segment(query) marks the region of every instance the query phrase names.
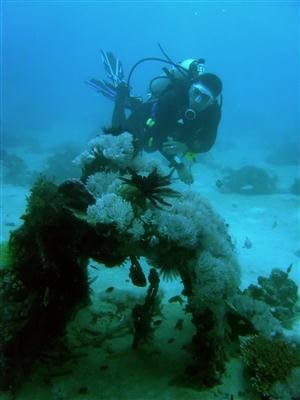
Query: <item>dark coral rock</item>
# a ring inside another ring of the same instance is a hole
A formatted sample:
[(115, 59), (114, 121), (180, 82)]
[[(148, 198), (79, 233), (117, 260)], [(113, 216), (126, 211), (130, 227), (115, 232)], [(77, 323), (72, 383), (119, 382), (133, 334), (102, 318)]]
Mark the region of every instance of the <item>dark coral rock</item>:
[(14, 262), (9, 271), (0, 275), (0, 356), (1, 364), (0, 387), (5, 388), (15, 387), (21, 381), (20, 377), (30, 370), (38, 355), (64, 333), (66, 323), (77, 309), (88, 301), (89, 295), (87, 272), (88, 257), (83, 254), (85, 239), (90, 228), (86, 222), (78, 219), (69, 211), (65, 205), (63, 196), (58, 192), (57, 186), (41, 177), (32, 188), (22, 226), (11, 234), (9, 243)]
[(95, 198), (88, 190), (82, 182), (78, 179), (68, 179), (59, 186), (58, 190), (64, 197), (67, 205), (70, 207), (80, 211), (86, 211), (88, 206), (95, 203)]
[(218, 185), (220, 190), (225, 193), (236, 193), (252, 195), (267, 194), (277, 193), (277, 177), (269, 175), (266, 171), (260, 168), (253, 166), (246, 166), (237, 170), (229, 169), (226, 176), (222, 180), (221, 178), (222, 185)]
[(126, 257), (119, 254), (120, 243), (112, 239), (109, 231), (97, 230), (89, 225), (84, 219), (77, 218), (70, 208), (66, 198), (54, 183), (41, 177), (32, 188), (22, 226), (11, 234), (9, 246), (13, 256), (13, 264), (10, 268), (0, 272), (0, 389), (14, 389), (20, 384), (24, 375), (28, 374), (41, 352), (49, 348), (57, 338), (63, 335), (67, 322), (78, 309), (89, 301), (89, 292), (87, 272), (88, 258), (94, 255), (98, 261), (110, 264), (123, 262)]
[(298, 295), (297, 293), (298, 289), (296, 283), (287, 276), (290, 274), (279, 269), (273, 269), (269, 277), (259, 276), (257, 280), (259, 285), (254, 285), (252, 284), (243, 292), (256, 300), (260, 300), (270, 305), (270, 310), (275, 318), (279, 319), (285, 327), (289, 327), (290, 321), (295, 317), (295, 306), (298, 300)]
[(159, 299), (157, 295), (160, 280), (158, 274), (154, 268), (151, 268), (149, 274), (148, 279), (150, 284), (143, 304), (136, 304), (132, 311), (133, 324), (134, 336), (132, 346), (133, 349), (138, 349), (141, 344), (146, 343), (151, 339), (153, 334), (152, 321), (156, 311), (159, 307)]
[(299, 178), (295, 178), (293, 183), (290, 187), (290, 192), (295, 195), (300, 195), (300, 180)]

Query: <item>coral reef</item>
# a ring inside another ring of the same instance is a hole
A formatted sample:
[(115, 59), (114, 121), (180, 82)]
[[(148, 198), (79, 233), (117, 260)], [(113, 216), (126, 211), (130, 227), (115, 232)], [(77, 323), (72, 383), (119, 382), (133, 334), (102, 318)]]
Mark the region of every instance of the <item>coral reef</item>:
[(118, 174), (111, 172), (98, 172), (92, 175), (87, 178), (86, 185), (87, 189), (96, 197), (100, 197), (103, 193), (113, 193), (117, 192), (118, 188), (122, 183), (120, 179), (118, 179)]
[(226, 301), (228, 308), (228, 318), (231, 329), (231, 335), (245, 335), (261, 333), (267, 336), (273, 336), (277, 334), (282, 334), (283, 331), (282, 326), (280, 321), (274, 317), (271, 311), (271, 307), (263, 301), (253, 299), (253, 298), (245, 294), (239, 293), (234, 296), (230, 302)]
[(255, 335), (242, 338), (241, 341), (241, 355), (247, 367), (247, 370), (250, 376), (250, 381), (253, 388), (265, 398), (269, 398), (269, 391), (274, 383), (284, 381), (289, 377), (293, 369), (300, 366), (300, 348), (298, 345), (289, 343), (279, 337), (268, 338), (262, 335)]
[(0, 363), (1, 367), (0, 388), (12, 388), (21, 382), (22, 375), (30, 370), (35, 360), (57, 337), (62, 335), (66, 322), (77, 308), (88, 300), (88, 285), (86, 271), (87, 258), (78, 256), (76, 242), (80, 235), (87, 235), (89, 231), (88, 225), (82, 221), (75, 230), (75, 219), (65, 206), (63, 197), (56, 186), (50, 182), (40, 179), (32, 188), (22, 226), (11, 234), (9, 245), (15, 263), (8, 269), (0, 270)]
[(126, 232), (133, 220), (134, 216), (133, 209), (130, 202), (126, 201), (122, 197), (117, 195), (113, 193), (104, 194), (104, 195), (97, 199), (95, 205), (90, 205), (87, 210), (87, 222), (97, 224), (97, 223), (106, 224), (114, 224), (120, 233)]
[(109, 171), (113, 172), (120, 171), (125, 171), (127, 167), (131, 167), (131, 161), (135, 152), (132, 137), (129, 133), (125, 132), (117, 136), (114, 136), (110, 134), (102, 134), (91, 140), (88, 144), (88, 149), (82, 153), (73, 160), (75, 164), (81, 168), (83, 182), (91, 175), (97, 172)]
[(2, 150), (1, 153), (0, 166), (2, 171), (3, 182), (16, 185), (25, 185), (32, 182), (32, 177), (28, 167), (24, 160), (19, 156), (15, 154)]
[(138, 175), (134, 170), (130, 169), (129, 170), (131, 177), (129, 178), (122, 177), (121, 180), (126, 183), (130, 186), (134, 188), (134, 193), (130, 192), (130, 198), (134, 197), (134, 202), (142, 208), (144, 208), (147, 200), (155, 207), (161, 209), (161, 205), (167, 206), (171, 206), (163, 197), (176, 197), (180, 194), (173, 190), (168, 187), (171, 183), (170, 178), (173, 171), (169, 174), (165, 176), (161, 176), (157, 173), (157, 169), (155, 167), (153, 171), (146, 176)]
[[(147, 157), (143, 166), (143, 156), (135, 154), (132, 136), (126, 132), (119, 135), (103, 135), (90, 142), (87, 150), (76, 158), (82, 169), (81, 179), (69, 179), (59, 185), (41, 177), (32, 188), (22, 226), (11, 234), (9, 248), (13, 261), (11, 267), (0, 271), (0, 365), (3, 372), (0, 381), (0, 388), (14, 388), (29, 371), (44, 350), (49, 348), (63, 334), (72, 315), (89, 300), (89, 282), (87, 276), (87, 266), (89, 258), (109, 268), (123, 265), (124, 261), (130, 260), (129, 278), (134, 285), (144, 287), (147, 283), (139, 258), (144, 257), (150, 266), (147, 291), (144, 301), (133, 305), (131, 314), (133, 337), (132, 345), (134, 350), (151, 341), (154, 331), (153, 317), (159, 311), (159, 271), (163, 277), (179, 276), (184, 286), (186, 312), (190, 314), (194, 329), (190, 347), (190, 360), (184, 372), (184, 379), (202, 388), (213, 386), (221, 381), (229, 346), (241, 335), (265, 332), (280, 333), (280, 323), (268, 310), (269, 305), (264, 301), (253, 299), (250, 295), (239, 291), (240, 270), (226, 223), (200, 195), (189, 191), (175, 192), (171, 176), (173, 171), (156, 168), (157, 162)], [(243, 346), (245, 363), (252, 369), (252, 359), (248, 355), (256, 345), (249, 340)], [(260, 327), (258, 315), (269, 320), (268, 330)], [(276, 381), (268, 378), (266, 389)], [(238, 328), (240, 321), (244, 322), (243, 329)], [(114, 295), (113, 287), (106, 289)], [(290, 347), (282, 344), (283, 351)]]
[(42, 171), (43, 176), (53, 180), (56, 184), (62, 183), (64, 180), (72, 178), (79, 178), (81, 172), (80, 167), (71, 162), (76, 156), (80, 150), (80, 146), (70, 143), (64, 143), (50, 150), (52, 154), (46, 158), (44, 163), (45, 165)]
[(283, 381), (278, 382), (272, 385), (269, 390), (269, 397), (273, 400), (296, 400), (300, 398), (300, 367), (296, 368), (293, 368), (291, 372), (287, 378)]
[(14, 265), (14, 258), (10, 248), (9, 242), (8, 241), (6, 242), (1, 242), (0, 245), (0, 270), (3, 269), (9, 268)]
[(268, 278), (261, 276), (257, 277), (258, 285), (251, 285), (243, 292), (246, 294), (253, 298), (253, 299), (262, 301), (270, 306), (270, 311), (275, 318), (281, 321), (282, 325), (287, 328), (291, 328), (291, 322), (295, 316), (295, 307), (298, 300), (298, 288), (294, 281), (289, 278), (289, 271), (285, 272), (275, 267), (271, 272), (270, 276)]

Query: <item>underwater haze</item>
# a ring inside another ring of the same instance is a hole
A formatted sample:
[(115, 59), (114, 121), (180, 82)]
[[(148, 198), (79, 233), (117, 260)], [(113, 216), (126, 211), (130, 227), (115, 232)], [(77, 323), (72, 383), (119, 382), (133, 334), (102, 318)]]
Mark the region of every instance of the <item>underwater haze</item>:
[[(2, 126), (5, 144), (21, 143), (31, 141), (42, 143), (61, 140), (67, 138), (80, 141), (93, 134), (102, 126), (109, 123), (112, 105), (83, 83), (91, 77), (102, 78), (104, 72), (101, 64), (100, 49), (111, 51), (122, 60), (126, 75), (135, 62), (145, 57), (162, 57), (157, 43), (161, 44), (171, 59), (178, 62), (186, 58), (205, 58), (207, 70), (220, 76), (224, 85), (223, 119), (220, 128), (219, 139), (241, 144), (251, 139), (268, 146), (275, 142), (299, 141), (299, 2), (280, 1), (244, 2), (190, 2), (170, 1), (166, 2), (104, 1), (95, 2), (67, 1), (2, 1)], [(132, 80), (132, 93), (146, 97), (149, 79), (161, 73), (162, 63), (148, 62), (137, 68)]]
[[(0, 400), (293, 400), (300, 399), (300, 10), (300, 1), (17, 1), (0, 0), (1, 16), (0, 251)], [(186, 70), (179, 64), (186, 59), (196, 59)], [(155, 92), (150, 83), (164, 84)], [(204, 75), (200, 58), (206, 59)], [(124, 76), (117, 59), (124, 65)]]

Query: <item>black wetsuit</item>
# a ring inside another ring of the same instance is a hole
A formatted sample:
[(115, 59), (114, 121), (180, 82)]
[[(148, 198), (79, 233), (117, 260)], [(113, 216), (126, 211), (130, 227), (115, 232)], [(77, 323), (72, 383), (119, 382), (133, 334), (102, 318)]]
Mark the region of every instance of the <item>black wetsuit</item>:
[[(193, 152), (200, 153), (209, 151), (215, 141), (217, 133), (217, 129), (221, 118), (221, 108), (217, 102), (207, 107), (204, 111), (197, 113), (196, 118), (192, 120), (186, 119), (185, 112), (189, 107), (188, 91), (189, 87), (185, 83), (175, 85), (171, 85), (160, 95), (159, 99), (140, 104), (131, 114), (127, 119), (125, 123), (125, 127), (128, 132), (132, 133), (137, 140), (139, 148), (148, 151), (160, 150), (163, 155), (162, 146), (169, 136), (175, 140), (185, 143), (188, 147), (188, 151)], [(146, 122), (150, 118), (155, 122), (151, 128)], [(168, 160), (171, 157), (167, 156)]]

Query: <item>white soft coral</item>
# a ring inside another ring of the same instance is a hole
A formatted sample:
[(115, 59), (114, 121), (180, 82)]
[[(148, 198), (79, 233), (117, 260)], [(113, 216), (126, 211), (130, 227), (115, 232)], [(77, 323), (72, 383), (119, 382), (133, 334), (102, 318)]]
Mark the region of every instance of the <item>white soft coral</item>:
[(104, 159), (112, 161), (114, 164), (120, 168), (123, 168), (129, 166), (133, 157), (134, 152), (133, 139), (132, 134), (125, 132), (117, 136), (114, 136), (110, 134), (102, 134), (91, 140), (88, 144), (88, 149), (78, 156), (74, 161), (74, 163), (82, 167), (91, 162), (98, 156), (102, 156)]
[(133, 208), (132, 208), (131, 204), (119, 196), (113, 193), (107, 193), (97, 199), (96, 203), (94, 205), (90, 205), (87, 210), (87, 217), (88, 221), (92, 223), (115, 224), (117, 228), (120, 232), (125, 232), (131, 224), (134, 218)]

